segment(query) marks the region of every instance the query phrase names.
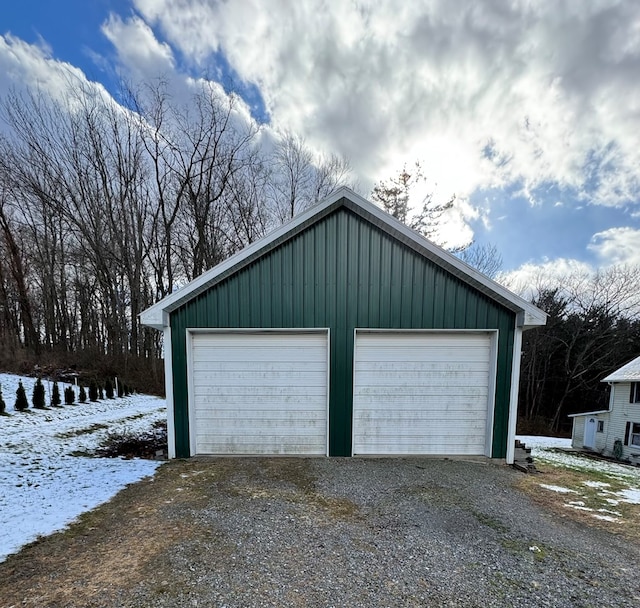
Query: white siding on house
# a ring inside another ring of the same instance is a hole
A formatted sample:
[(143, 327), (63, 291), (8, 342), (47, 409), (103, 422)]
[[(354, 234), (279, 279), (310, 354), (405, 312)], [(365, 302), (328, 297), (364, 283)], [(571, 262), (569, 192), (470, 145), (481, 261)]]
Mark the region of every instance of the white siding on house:
[[(626, 423), (631, 422), (640, 423), (640, 403), (629, 403), (631, 384), (630, 382), (624, 382), (618, 383), (616, 382), (611, 384), (612, 396), (611, 402), (612, 408), (606, 442), (606, 452), (609, 456), (613, 451), (614, 440), (619, 439), (624, 442)], [(623, 446), (623, 458), (629, 458), (635, 463), (640, 459), (631, 457), (635, 454), (640, 456), (640, 447)]]
[[(595, 441), (592, 450), (599, 452), (604, 453), (607, 447), (606, 443), (607, 439), (607, 430), (609, 426), (609, 412), (601, 412), (585, 415), (578, 415), (573, 418), (572, 437), (572, 448), (581, 449), (585, 448), (584, 435), (587, 421), (592, 418), (596, 421)], [(598, 421), (604, 424), (603, 432), (597, 432)]]
[(578, 449), (583, 449), (583, 441), (585, 421), (585, 416), (577, 416), (573, 418), (572, 433), (572, 447)]

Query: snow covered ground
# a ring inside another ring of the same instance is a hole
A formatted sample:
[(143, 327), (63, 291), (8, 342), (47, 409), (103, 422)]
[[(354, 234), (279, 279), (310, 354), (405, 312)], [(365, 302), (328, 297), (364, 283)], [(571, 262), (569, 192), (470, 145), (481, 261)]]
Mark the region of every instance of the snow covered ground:
[(640, 485), (640, 467), (625, 465), (610, 461), (593, 459), (581, 456), (577, 453), (565, 452), (561, 449), (571, 449), (571, 440), (560, 438), (518, 435), (517, 439), (521, 440), (528, 447), (532, 448), (532, 455), (535, 461), (546, 462), (585, 472), (593, 472), (602, 473), (622, 481), (626, 481)]
[[(0, 416), (0, 561), (38, 537), (62, 529), (81, 514), (108, 500), (125, 486), (153, 474), (161, 462), (72, 456), (72, 452), (93, 450), (109, 432), (146, 430), (155, 422), (166, 418), (165, 400), (145, 395), (134, 395), (122, 398), (41, 410), (32, 410), (31, 401), (34, 379), (22, 378), (30, 407), (27, 412), (14, 411), (15, 396), (20, 377), (8, 374), (0, 374), (0, 384), (8, 416)], [(61, 398), (66, 384), (59, 384)], [(44, 382), (49, 402), (49, 386)]]

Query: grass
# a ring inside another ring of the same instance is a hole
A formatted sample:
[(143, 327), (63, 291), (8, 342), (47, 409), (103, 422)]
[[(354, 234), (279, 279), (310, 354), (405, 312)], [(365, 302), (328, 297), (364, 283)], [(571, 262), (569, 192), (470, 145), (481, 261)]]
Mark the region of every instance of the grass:
[[(600, 471), (583, 471), (565, 467), (555, 464), (545, 463), (539, 466), (540, 474), (523, 476), (516, 484), (518, 488), (528, 494), (533, 502), (562, 516), (582, 523), (592, 527), (596, 527), (637, 542), (640, 537), (640, 505), (622, 502), (614, 493), (630, 488), (630, 483)], [(568, 493), (562, 493), (544, 488), (541, 484), (560, 487), (573, 491)], [(599, 517), (612, 517), (615, 521), (604, 520)], [(612, 504), (613, 499), (618, 503)]]
[(66, 439), (93, 433), (110, 427), (108, 424), (100, 423), (96, 423), (90, 426), (80, 429), (76, 429), (62, 433), (55, 434), (55, 438)]

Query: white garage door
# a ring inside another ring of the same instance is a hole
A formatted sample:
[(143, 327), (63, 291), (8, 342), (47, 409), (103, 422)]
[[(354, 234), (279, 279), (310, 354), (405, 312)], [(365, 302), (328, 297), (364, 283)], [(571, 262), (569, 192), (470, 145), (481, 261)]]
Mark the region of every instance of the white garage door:
[(373, 332), (357, 331), (355, 349), (353, 444), (353, 454), (490, 455), (492, 397), (494, 373), (492, 339), (489, 333)]
[(191, 333), (190, 379), (190, 433), (192, 454), (258, 454), (327, 455), (327, 390), (328, 348), (327, 333), (294, 333), (282, 332), (246, 333), (241, 332), (195, 333)]

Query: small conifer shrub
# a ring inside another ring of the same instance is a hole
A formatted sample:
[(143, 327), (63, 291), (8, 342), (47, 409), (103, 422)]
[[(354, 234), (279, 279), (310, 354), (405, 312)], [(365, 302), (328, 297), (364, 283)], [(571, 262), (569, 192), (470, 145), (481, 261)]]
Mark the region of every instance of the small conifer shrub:
[(85, 388), (81, 384), (79, 391), (79, 402), (82, 404), (86, 403), (87, 399), (87, 394)]
[(110, 378), (106, 378), (104, 390), (105, 394), (108, 399), (113, 399), (114, 397), (114, 390), (113, 385)]
[(121, 398), (124, 396), (125, 392), (125, 386), (123, 382), (118, 382), (117, 387), (117, 396)]
[(45, 389), (40, 378), (38, 378), (35, 384), (33, 389), (32, 400), (33, 407), (37, 409), (45, 409)]
[(64, 401), (66, 405), (70, 405), (74, 403), (75, 401), (75, 392), (72, 386), (69, 386), (64, 389)]
[(0, 415), (4, 415), (6, 410), (6, 405), (3, 399), (2, 390), (0, 385)]
[(99, 400), (104, 400), (104, 390), (102, 385), (100, 385), (98, 386), (99, 392)]
[(93, 378), (90, 382), (89, 387), (89, 400), (95, 403), (98, 399), (98, 386), (95, 380)]
[(22, 381), (19, 381), (19, 385), (16, 391), (16, 401), (14, 406), (15, 410), (20, 411), (24, 411), (28, 409), (28, 403), (26, 395), (26, 392), (22, 383)]
[(61, 404), (61, 399), (59, 387), (57, 381), (54, 381), (52, 389), (51, 400), (51, 405), (59, 407)]

